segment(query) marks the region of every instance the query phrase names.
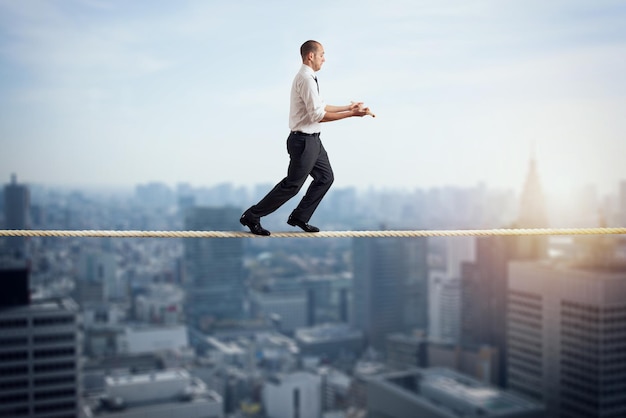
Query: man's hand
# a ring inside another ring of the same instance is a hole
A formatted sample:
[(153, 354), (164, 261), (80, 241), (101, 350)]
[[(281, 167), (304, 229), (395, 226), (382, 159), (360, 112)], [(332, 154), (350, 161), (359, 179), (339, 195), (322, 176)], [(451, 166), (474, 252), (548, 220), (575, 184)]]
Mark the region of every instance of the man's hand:
[(375, 117), (375, 113), (374, 115), (369, 108), (370, 107), (365, 107), (363, 102), (351, 102), (350, 107), (350, 111), (352, 111), (354, 115), (354, 116), (358, 116), (361, 117), (367, 115), (371, 115), (369, 116)]

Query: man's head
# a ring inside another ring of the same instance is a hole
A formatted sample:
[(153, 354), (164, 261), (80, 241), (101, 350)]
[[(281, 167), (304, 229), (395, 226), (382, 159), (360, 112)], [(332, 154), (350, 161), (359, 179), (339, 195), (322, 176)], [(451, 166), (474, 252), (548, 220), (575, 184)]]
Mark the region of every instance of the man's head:
[(319, 42), (312, 40), (310, 40), (301, 45), (300, 51), (302, 59), (303, 64), (310, 66), (314, 71), (319, 71), (323, 63), (325, 62), (323, 46)]

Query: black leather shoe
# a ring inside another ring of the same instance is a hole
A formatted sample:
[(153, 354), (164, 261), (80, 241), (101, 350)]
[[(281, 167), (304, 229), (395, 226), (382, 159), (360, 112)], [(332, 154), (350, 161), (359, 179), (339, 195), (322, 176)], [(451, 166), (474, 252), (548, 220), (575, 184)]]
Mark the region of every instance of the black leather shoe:
[(263, 236), (269, 236), (270, 232), (262, 227), (259, 221), (254, 221), (250, 220), (248, 216), (244, 213), (240, 218), (240, 222), (243, 226), (247, 226), (252, 234)]
[(310, 225), (307, 223), (303, 221), (296, 219), (291, 216), (288, 219), (287, 223), (292, 226), (296, 226), (300, 227), (303, 231), (311, 233), (319, 232), (320, 231), (317, 227)]

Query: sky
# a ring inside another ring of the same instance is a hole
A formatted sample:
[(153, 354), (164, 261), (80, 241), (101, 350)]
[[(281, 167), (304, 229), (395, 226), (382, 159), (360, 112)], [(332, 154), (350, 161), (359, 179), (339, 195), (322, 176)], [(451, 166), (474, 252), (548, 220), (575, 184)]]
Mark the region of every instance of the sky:
[(128, 186), (155, 181), (171, 184), (186, 183), (199, 187), (225, 183), (245, 186), (278, 182), (286, 174), (289, 96), (292, 79), (300, 66), (299, 46), (310, 38), (324, 44), (326, 62), (318, 74), (322, 98), (329, 104), (342, 105), (354, 100), (364, 101), (377, 116), (324, 123), (321, 137), (335, 170), (335, 187), (408, 189), (450, 186), (471, 187), (481, 183), (493, 188), (521, 189), (533, 157), (547, 193), (591, 184), (612, 193), (626, 174), (626, 2), (606, 0), (488, 0), (462, 1), (440, 0), (335, 1), (295, 2), (281, 1), (137, 0), (0, 0), (0, 182), (7, 183), (14, 172), (20, 182), (49, 185)]

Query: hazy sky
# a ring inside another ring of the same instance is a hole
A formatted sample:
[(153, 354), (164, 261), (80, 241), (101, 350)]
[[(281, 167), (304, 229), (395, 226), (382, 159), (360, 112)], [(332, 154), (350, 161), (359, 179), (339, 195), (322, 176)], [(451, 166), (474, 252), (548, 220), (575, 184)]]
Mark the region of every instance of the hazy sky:
[(277, 182), (285, 175), (288, 159), (285, 146), (291, 80), (300, 66), (299, 47), (307, 39), (319, 40), (325, 47), (326, 63), (318, 74), (322, 95), (328, 104), (345, 104), (352, 100), (363, 100), (377, 113), (377, 118), (355, 118), (323, 125), (322, 139), (333, 163), (337, 186), (408, 188), (485, 183), (490, 187), (521, 188), (533, 148), (544, 187), (549, 191), (593, 183), (611, 192), (626, 175), (626, 2), (605, 0), (367, 1), (252, 1), (0, 0), (0, 183), (6, 183), (13, 172), (26, 183), (89, 185), (131, 185), (150, 181), (187, 182), (200, 187), (228, 181), (240, 185)]

